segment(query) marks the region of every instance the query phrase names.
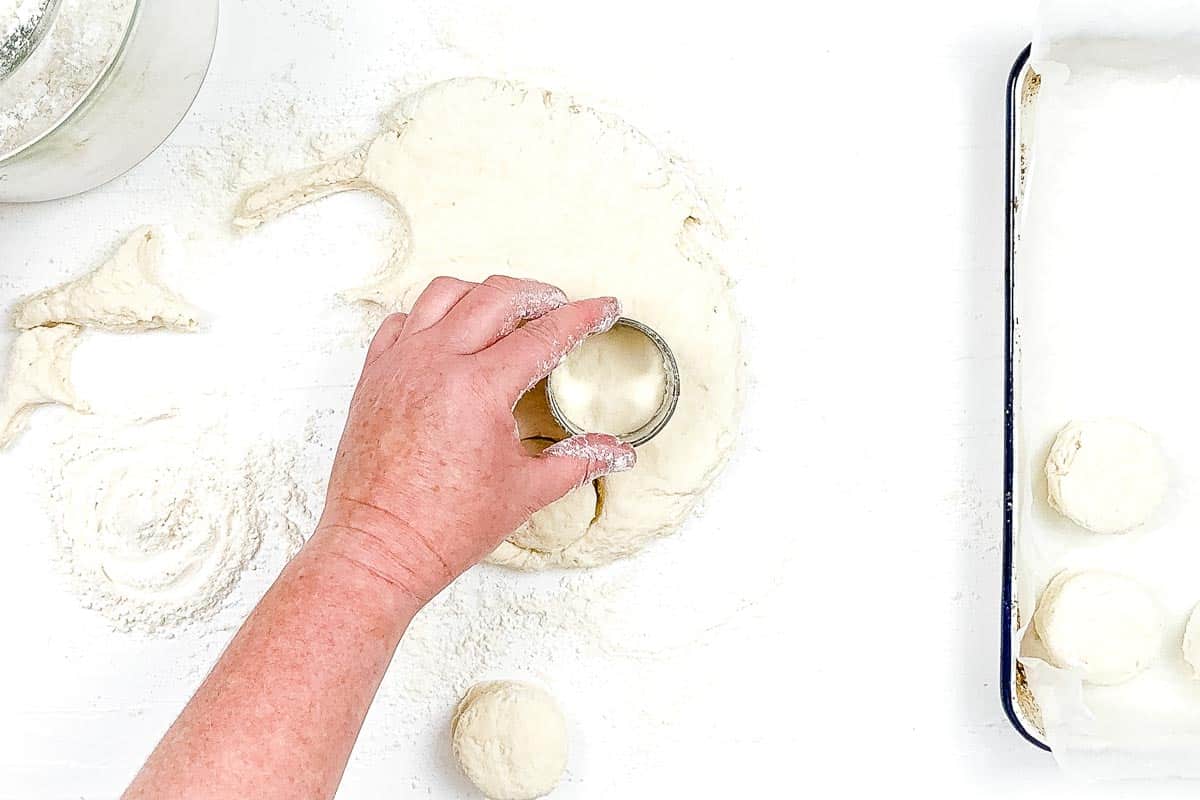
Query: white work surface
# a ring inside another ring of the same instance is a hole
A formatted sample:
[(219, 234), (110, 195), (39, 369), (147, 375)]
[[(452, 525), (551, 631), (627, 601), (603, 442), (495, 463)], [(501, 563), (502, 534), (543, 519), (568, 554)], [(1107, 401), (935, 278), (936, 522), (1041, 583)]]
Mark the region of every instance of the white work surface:
[[(316, 0), (226, 0), (214, 66), (193, 112), (165, 147), (125, 178), (83, 197), (40, 206), (0, 207), (0, 305), (87, 268), (139, 223), (170, 221), (188, 230), (225, 224), (235, 193), (212, 173), (239, 159), (221, 144), (276, 152), (276, 172), (316, 160), (305, 148), (315, 132), (365, 137), (404, 90), (454, 74), (486, 74), (527, 79), (616, 112), (689, 161), (711, 185), (727, 187), (730, 226), (751, 256), (730, 265), (743, 315), (751, 380), (740, 452), (687, 529), (610, 572), (631, 592), (617, 603), (634, 615), (646, 590), (647, 621), (635, 625), (653, 657), (622, 657), (581, 645), (574, 660), (534, 673), (553, 686), (571, 721), (573, 752), (560, 798), (869, 796), (913, 790), (978, 797), (1129, 796), (1130, 787), (1074, 787), (1059, 775), (1052, 759), (1012, 732), (1000, 709), (998, 638), (1001, 516), (1003, 112), (1007, 69), (1031, 36), (1033, 1), (779, 4), (613, 2), (570, 10), (565, 3), (496, 4), (418, 0), (332, 4)], [(10, 519), (0, 573), (5, 632), (0, 675), (0, 798), (115, 798), (221, 647), (116, 633), (85, 609), (45, 564), (50, 547)], [(363, 277), (375, 266), (386, 213), (374, 200), (336, 197), (253, 235), (265, 271), (325, 267)], [(341, 798), (471, 797), (446, 753), (447, 703), (421, 740), (380, 741), (387, 707), (373, 710), (371, 746), (353, 758)], [(1138, 786), (1137, 797), (1194, 795), (1187, 786)], [(32, 422), (41, 435), (65, 412), (47, 411)], [(286, 303), (264, 307), (283, 320), (296, 311)], [(26, 490), (4, 503), (29, 504)], [(234, 275), (227, 292), (244, 291)]]

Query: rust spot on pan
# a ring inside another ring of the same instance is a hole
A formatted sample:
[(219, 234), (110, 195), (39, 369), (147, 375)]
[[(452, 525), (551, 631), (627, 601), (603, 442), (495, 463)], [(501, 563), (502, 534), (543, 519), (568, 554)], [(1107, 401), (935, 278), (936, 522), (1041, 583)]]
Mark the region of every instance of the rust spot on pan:
[(1029, 686), (1023, 665), (1018, 661), (1016, 665), (1015, 686), (1015, 697), (1019, 708), (1025, 719), (1032, 723), (1044, 738), (1045, 732), (1041, 710)]

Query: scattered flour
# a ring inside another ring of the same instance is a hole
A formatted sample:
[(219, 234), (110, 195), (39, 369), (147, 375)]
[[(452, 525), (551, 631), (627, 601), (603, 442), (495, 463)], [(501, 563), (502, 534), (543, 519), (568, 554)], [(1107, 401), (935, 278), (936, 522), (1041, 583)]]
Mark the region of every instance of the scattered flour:
[[(0, 156), (15, 150), (39, 137), (70, 112), (83, 98), (101, 75), (120, 45), (136, 4), (136, 0), (62, 0), (55, 18), (40, 45), (9, 77), (0, 82)], [(15, 0), (15, 24), (30, 18), (29, 0)], [(6, 12), (14, 0), (0, 0), (0, 12)], [(11, 25), (0, 13), (0, 33)]]
[(368, 758), (394, 751), (398, 739), (419, 747), (428, 721), (449, 721), (449, 715), (463, 693), (478, 681), (499, 676), (522, 677), (550, 683), (560, 664), (577, 662), (581, 655), (597, 656), (612, 649), (620, 634), (622, 582), (598, 572), (575, 572), (548, 581), (483, 564), (460, 577), (418, 614), (403, 637), (396, 656), (368, 720), (373, 733), (360, 739), (359, 748)]
[(60, 558), (85, 606), (101, 611), (118, 629), (160, 632), (207, 620), (218, 610), (266, 540), (281, 545), (289, 557), (299, 549), (314, 522), (311, 493), (302, 485), (299, 446), (262, 440), (238, 447), (223, 419), (199, 420), (171, 415), (151, 419), (119, 421), (83, 417), (53, 445), (48, 508), (55, 521)]

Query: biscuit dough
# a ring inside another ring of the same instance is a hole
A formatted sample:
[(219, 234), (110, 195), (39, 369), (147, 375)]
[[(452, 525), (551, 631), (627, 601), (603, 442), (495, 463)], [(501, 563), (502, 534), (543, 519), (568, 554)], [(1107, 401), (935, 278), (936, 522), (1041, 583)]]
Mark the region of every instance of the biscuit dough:
[(1162, 610), (1153, 596), (1135, 580), (1121, 575), (1100, 571), (1062, 572), (1052, 580), (1037, 606), (1033, 624), (1053, 663), (1063, 669), (1077, 670), (1084, 681), (1095, 684), (1115, 685), (1129, 680), (1151, 665), (1160, 654), (1165, 626)]
[(137, 230), (120, 246), (115, 255), (93, 271), (79, 278), (31, 296), (14, 307), (12, 318), (15, 328), (25, 330), (49, 324), (62, 323), (125, 332), (164, 328), (187, 331), (198, 327), (197, 311), (161, 282), (158, 272), (166, 251), (168, 234), (162, 228), (142, 227)]
[(144, 226), (136, 230), (119, 248), (114, 256), (84, 276), (25, 298), (12, 309), (12, 325), (21, 332), (14, 342), (0, 406), (0, 449), (7, 447), (23, 429), (28, 412), (38, 405), (58, 403), (86, 412), (88, 406), (78, 398), (70, 382), (71, 359), (84, 326), (119, 332), (135, 332), (161, 328), (189, 331), (198, 327), (198, 312), (161, 282), (157, 272), (165, 254), (168, 231)]
[(1166, 495), (1168, 480), (1166, 463), (1156, 442), (1150, 434), (1129, 422), (1118, 419), (1095, 419), (1070, 422), (1058, 435), (1050, 451), (1045, 468), (1048, 484), (1048, 499), (1051, 506), (1080, 526), (1097, 533), (1123, 533), (1142, 525), (1154, 514)]
[(7, 447), (24, 429), (29, 413), (38, 406), (57, 403), (84, 412), (88, 408), (77, 396), (70, 379), (71, 363), (81, 329), (73, 325), (64, 324), (51, 327), (39, 327), (20, 333), (15, 340), (10, 351), (8, 368), (4, 383), (4, 393), (0, 403), (0, 449)]
[(667, 389), (667, 373), (662, 354), (652, 341), (639, 331), (630, 327), (618, 325), (606, 333), (586, 339), (549, 377), (549, 389), (555, 398), (559, 409), (569, 422), (583, 430), (621, 436), (635, 432), (651, 421), (663, 404)]
[[(719, 229), (702, 198), (677, 165), (622, 120), (584, 106), (566, 96), (505, 81), (474, 77), (437, 83), (405, 100), (384, 132), (370, 144), (342, 160), (289, 175), (251, 191), (243, 200), (234, 223), (249, 229), (302, 204), (341, 191), (363, 189), (376, 192), (395, 206), (402, 221), (390, 261), (369, 286), (348, 295), (387, 311), (407, 309), (432, 278), (445, 274), (478, 281), (498, 272), (555, 283), (571, 297), (618, 296), (627, 314), (658, 331), (673, 346), (681, 376), (681, 400), (670, 426), (638, 452), (637, 469), (607, 478), (604, 508), (583, 537), (557, 552), (539, 552), (506, 541), (491, 558), (514, 567), (593, 566), (632, 554), (655, 538), (678, 529), (723, 465), (734, 446), (742, 383), (739, 323), (733, 307), (730, 280), (713, 254)], [(518, 404), (517, 415), (522, 434), (564, 438), (564, 431), (528, 415), (530, 404)]]
[(458, 707), (451, 724), (452, 746), (457, 762), (464, 773), (489, 800), (533, 800), (553, 790), (565, 769), (567, 761), (567, 733), (565, 719), (553, 697), (535, 685), (512, 681), (496, 681), (477, 684), (470, 689)]
[[(586, 534), (598, 512), (600, 504), (601, 479), (575, 489), (557, 501), (533, 514), (530, 519), (508, 538), (509, 542), (523, 549), (547, 553), (557, 552), (572, 544)], [(551, 439), (525, 439), (522, 444), (530, 454), (537, 454), (553, 443)]]

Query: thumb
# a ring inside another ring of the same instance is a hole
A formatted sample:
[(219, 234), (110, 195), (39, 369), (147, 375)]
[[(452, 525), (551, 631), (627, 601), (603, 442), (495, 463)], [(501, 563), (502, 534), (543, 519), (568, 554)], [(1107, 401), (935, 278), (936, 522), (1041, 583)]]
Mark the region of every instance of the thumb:
[(559, 499), (572, 490), (606, 475), (630, 470), (636, 465), (637, 457), (634, 448), (610, 435), (593, 433), (575, 436), (551, 445), (535, 458), (533, 467), (535, 499), (540, 508)]

